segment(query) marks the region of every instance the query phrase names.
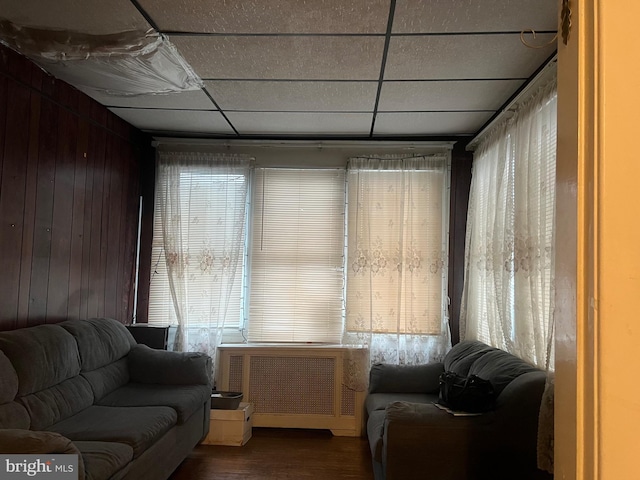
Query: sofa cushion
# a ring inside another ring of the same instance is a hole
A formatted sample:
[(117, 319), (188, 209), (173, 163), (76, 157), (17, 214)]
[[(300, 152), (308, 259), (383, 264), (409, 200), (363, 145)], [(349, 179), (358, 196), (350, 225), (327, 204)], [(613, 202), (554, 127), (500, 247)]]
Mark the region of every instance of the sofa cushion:
[(107, 318), (95, 318), (87, 320), (73, 320), (60, 323), (59, 325), (68, 331), (77, 341), (82, 371), (91, 371), (112, 363), (127, 355), (132, 346), (137, 344), (124, 325), (115, 320)]
[(154, 443), (176, 423), (177, 419), (176, 411), (169, 407), (118, 407), (98, 406), (94, 405), (71, 417), (51, 426), (49, 430), (60, 433), (74, 441), (100, 441), (124, 443), (132, 447), (135, 459)]
[(91, 371), (83, 372), (81, 374), (90, 384), (96, 401), (120, 387), (121, 387), (129, 382), (129, 374), (127, 357)]
[(9, 402), (4, 404), (0, 405), (0, 429), (30, 429), (30, 417), (25, 407), (17, 402)]
[(12, 364), (17, 374), (19, 383), (17, 395), (22, 396), (37, 392), (58, 384), (65, 380), (78, 375), (80, 371), (80, 359), (76, 342), (73, 336), (60, 326), (56, 325), (42, 325), (25, 329), (21, 329), (4, 332), (0, 332), (0, 348)]
[(366, 411), (370, 414), (375, 411), (381, 410), (385, 410), (389, 404), (395, 401), (401, 401), (423, 403), (437, 402), (438, 398), (438, 393), (431, 394), (409, 393), (377, 393), (367, 395), (365, 402)]
[(444, 370), (453, 372), (461, 376), (466, 377), (470, 372), (471, 366), (480, 358), (489, 352), (498, 350), (478, 341), (465, 341), (457, 344), (446, 354), (444, 361)]
[(176, 410), (178, 417), (178, 424), (182, 424), (206, 402), (210, 399), (211, 389), (204, 385), (176, 385), (168, 386), (164, 385), (129, 383), (101, 399), (98, 403), (100, 405), (117, 407), (124, 406), (130, 407), (141, 406), (168, 406)]
[(127, 466), (133, 460), (133, 450), (131, 446), (122, 443), (110, 442), (82, 441), (76, 441), (75, 444), (81, 453), (86, 475), (84, 480), (106, 480)]
[(372, 365), (370, 373), (369, 393), (389, 392), (408, 393), (430, 393), (437, 392), (439, 387), (438, 379), (440, 374), (444, 371), (442, 364), (438, 363), (419, 365), (402, 365), (380, 364)]
[(378, 410), (371, 413), (367, 422), (367, 438), (369, 439), (369, 443), (372, 459), (378, 462), (382, 462), (383, 434), (383, 430), (386, 417), (386, 413), (385, 410)]
[(18, 377), (16, 372), (10, 361), (2, 351), (0, 351), (0, 405), (14, 400), (18, 391)]
[(481, 378), (491, 381), (496, 397), (499, 396), (506, 386), (517, 377), (525, 373), (539, 371), (539, 369), (527, 363), (521, 359), (513, 355), (501, 350), (496, 349), (487, 353), (475, 361), (469, 370), (469, 374), (474, 374)]
[(31, 430), (42, 430), (81, 411), (93, 404), (94, 399), (92, 391), (88, 382), (80, 376), (76, 376), (44, 390), (17, 399), (26, 409), (31, 419)]

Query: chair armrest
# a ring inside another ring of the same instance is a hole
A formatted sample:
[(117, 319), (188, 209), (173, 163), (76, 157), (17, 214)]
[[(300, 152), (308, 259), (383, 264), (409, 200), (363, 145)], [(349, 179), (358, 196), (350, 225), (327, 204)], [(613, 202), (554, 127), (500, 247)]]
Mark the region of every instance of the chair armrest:
[(131, 348), (128, 357), (129, 372), (131, 381), (141, 383), (187, 385), (211, 385), (211, 378), (212, 364), (211, 359), (207, 354), (192, 352), (174, 352), (152, 349), (145, 345), (139, 344)]
[(476, 416), (456, 417), (432, 404), (424, 404), (404, 402), (393, 402), (386, 408), (386, 418), (384, 427), (382, 456), (387, 480), (437, 479), (442, 480), (474, 478), (471, 471), (482, 461), (483, 451), (482, 446), (486, 444), (488, 432), (495, 419), (492, 411)]
[(432, 363), (421, 365), (403, 365), (377, 364), (373, 365), (370, 372), (369, 393), (435, 393), (439, 391), (439, 376), (444, 371), (444, 367), (442, 363)]

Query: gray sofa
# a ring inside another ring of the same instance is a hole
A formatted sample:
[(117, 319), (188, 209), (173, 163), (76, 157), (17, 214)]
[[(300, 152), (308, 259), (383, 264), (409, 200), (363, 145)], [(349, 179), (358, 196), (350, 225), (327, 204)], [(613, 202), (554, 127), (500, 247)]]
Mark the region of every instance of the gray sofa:
[[(547, 374), (512, 355), (479, 342), (468, 342), (457, 343), (445, 357), (444, 362), (416, 366), (374, 365), (371, 370), (369, 391), (365, 404), (367, 415), (367, 433), (373, 460), (373, 467), (376, 480), (472, 480), (476, 479), (505, 480), (547, 479), (552, 477), (536, 467), (537, 429), (540, 404)], [(497, 396), (495, 409), (477, 416), (455, 416), (433, 405), (438, 399), (440, 373), (451, 371), (464, 376), (475, 374), (491, 382)]]
[(114, 479), (158, 480), (167, 478), (209, 431), (211, 358), (200, 353), (181, 353), (156, 350), (137, 344), (126, 328), (115, 320), (101, 318), (88, 320), (76, 320), (9, 331), (0, 333), (0, 453), (75, 453), (79, 455), (79, 477), (93, 480)]

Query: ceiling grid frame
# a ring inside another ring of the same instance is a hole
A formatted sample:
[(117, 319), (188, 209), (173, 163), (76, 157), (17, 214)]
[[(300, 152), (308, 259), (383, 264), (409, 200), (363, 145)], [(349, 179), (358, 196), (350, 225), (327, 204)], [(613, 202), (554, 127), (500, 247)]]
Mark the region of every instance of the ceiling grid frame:
[[(421, 139), (470, 138), (483, 128), (516, 95), (555, 52), (555, 44), (534, 51), (519, 44), (520, 32), (535, 29), (540, 46), (556, 32), (555, 0), (487, 0), (480, 5), (473, 0), (317, 0), (313, 2), (293, 0), (248, 0), (237, 3), (220, 0), (102, 0), (100, 11), (110, 12), (106, 25), (149, 25), (173, 44), (206, 84), (201, 90), (146, 98), (117, 98), (99, 94), (91, 95), (118, 115), (143, 130), (158, 135), (236, 139), (262, 138), (395, 140), (401, 138)], [(33, 5), (42, 4), (40, 10), (52, 9), (45, 0), (33, 0), (32, 6), (21, 7), (12, 0), (0, 0), (17, 20), (32, 16), (37, 27), (43, 25)], [(67, 25), (82, 25), (82, 14), (92, 26), (91, 16), (99, 0), (61, 0), (60, 10), (66, 5), (78, 8)], [(212, 48), (205, 61), (211, 66), (204, 75), (192, 61), (192, 52), (182, 47), (197, 38)], [(237, 55), (247, 60), (242, 76), (218, 67), (238, 63)], [(443, 58), (439, 48), (443, 45), (460, 58)], [(126, 11), (126, 19), (118, 19), (120, 10)], [(64, 30), (67, 23), (49, 26)], [(366, 129), (362, 127), (365, 116), (370, 118)], [(232, 59), (226, 64), (220, 59), (225, 56)], [(244, 45), (250, 46), (251, 52), (242, 51)], [(198, 130), (186, 128), (198, 124)]]

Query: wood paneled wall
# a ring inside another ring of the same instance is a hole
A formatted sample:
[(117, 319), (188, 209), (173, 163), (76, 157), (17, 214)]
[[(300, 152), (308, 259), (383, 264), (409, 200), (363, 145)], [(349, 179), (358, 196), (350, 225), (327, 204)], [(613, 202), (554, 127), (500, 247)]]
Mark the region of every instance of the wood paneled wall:
[(0, 46), (0, 331), (45, 323), (53, 323), (70, 318), (111, 317), (126, 323), (133, 315), (133, 291), (142, 155), (148, 140), (138, 131), (87, 96), (65, 83), (49, 76), (26, 58)]

